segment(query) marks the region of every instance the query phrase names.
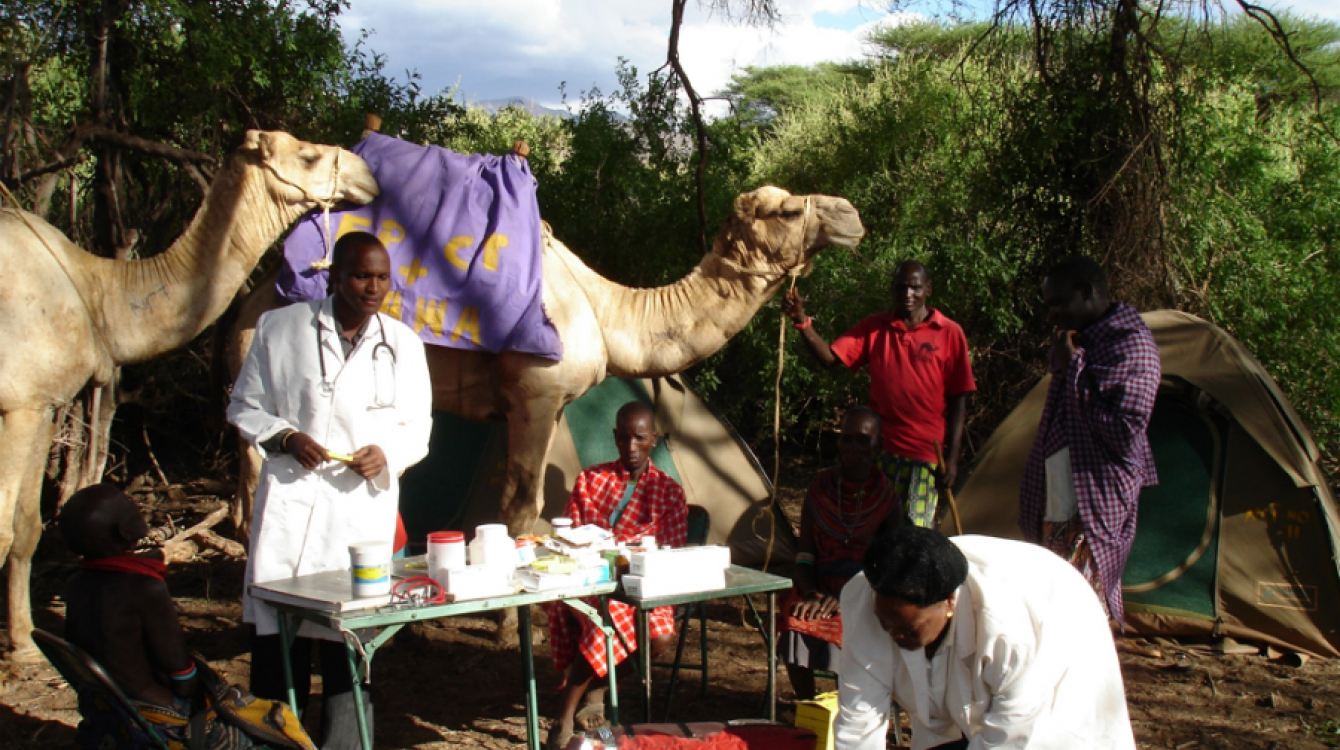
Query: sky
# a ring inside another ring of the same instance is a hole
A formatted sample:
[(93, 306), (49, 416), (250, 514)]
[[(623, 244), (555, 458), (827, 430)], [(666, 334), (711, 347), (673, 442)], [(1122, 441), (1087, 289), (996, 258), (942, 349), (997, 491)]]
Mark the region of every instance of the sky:
[[(573, 103), (594, 86), (607, 93), (618, 89), (614, 71), (621, 56), (644, 74), (665, 63), (670, 22), (670, 0), (354, 0), (341, 18), (341, 28), (351, 44), (364, 29), (372, 32), (369, 47), (386, 56), (388, 73), (404, 81), (407, 70), (417, 70), (424, 93), (453, 89), (465, 103), (519, 97), (552, 107), (561, 107), (560, 84), (566, 82), (567, 101)], [(802, 65), (862, 58), (865, 36), (878, 26), (899, 23), (913, 14), (886, 12), (887, 3), (876, 0), (776, 0), (783, 20), (772, 29), (757, 29), (733, 23), (690, 2), (680, 37), (680, 56), (692, 84), (705, 97), (726, 88), (733, 74), (748, 66)], [(1277, 0), (1266, 5), (1340, 22), (1340, 0)], [(934, 11), (934, 2), (914, 7)], [(987, 0), (973, 0), (986, 7)]]

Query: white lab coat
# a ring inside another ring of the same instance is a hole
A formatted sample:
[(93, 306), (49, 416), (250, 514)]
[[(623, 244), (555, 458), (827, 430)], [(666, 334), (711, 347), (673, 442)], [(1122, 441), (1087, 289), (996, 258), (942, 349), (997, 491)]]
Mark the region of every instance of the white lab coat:
[(840, 712), (834, 728), (837, 750), (884, 750), (891, 701), (896, 700), (912, 719), (912, 750), (922, 750), (967, 737), (970, 749), (1005, 748), (1020, 750), (1131, 750), (1135, 748), (1115, 646), (1097, 596), (1084, 578), (1056, 554), (1035, 545), (986, 537), (962, 536), (952, 539), (969, 560), (968, 579), (959, 589), (949, 631), (932, 659), (926, 659), (924, 650), (904, 651), (882, 630), (874, 611), (874, 595), (863, 573), (850, 580), (840, 596), (844, 633), (840, 678)]
[[(335, 326), (332, 297), (272, 310), (261, 317), (252, 344), (232, 393), (227, 417), (264, 458), (254, 509), (246, 581), (250, 584), (350, 567), (349, 543), (393, 540), (398, 502), (398, 475), (426, 456), (431, 426), (431, 389), (423, 343), (405, 324), (382, 314), (372, 321), (346, 361)], [(267, 454), (261, 443), (288, 427), (306, 433), (331, 452), (351, 453), (370, 444), (382, 448), (388, 468), (372, 480), (365, 480), (342, 462), (330, 461), (309, 472), (290, 454)], [(279, 631), (274, 609), (244, 593), (244, 620), (255, 624), (258, 634), (267, 635)], [(335, 632), (304, 622), (300, 635), (339, 640)], [(323, 393), (318, 334), (330, 393)]]

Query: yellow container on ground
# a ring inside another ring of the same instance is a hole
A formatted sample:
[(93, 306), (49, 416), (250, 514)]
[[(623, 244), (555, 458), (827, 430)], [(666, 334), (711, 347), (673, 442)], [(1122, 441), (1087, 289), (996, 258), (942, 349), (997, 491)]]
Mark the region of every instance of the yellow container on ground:
[(812, 730), (817, 736), (816, 750), (834, 750), (833, 725), (838, 712), (838, 693), (834, 691), (817, 695), (815, 700), (796, 702), (794, 726)]

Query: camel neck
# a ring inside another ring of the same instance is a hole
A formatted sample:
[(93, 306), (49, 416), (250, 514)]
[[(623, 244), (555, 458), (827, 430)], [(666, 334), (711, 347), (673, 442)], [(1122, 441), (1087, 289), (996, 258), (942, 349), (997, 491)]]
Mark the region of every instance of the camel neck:
[(88, 288), (96, 290), (90, 302), (96, 309), (114, 361), (119, 365), (143, 361), (188, 343), (224, 311), (262, 253), (303, 210), (300, 206), (278, 204), (268, 195), (261, 167), (249, 164), (243, 157), (236, 157), (218, 173), (199, 211), (181, 236), (167, 250), (149, 259), (134, 261), (114, 261), (89, 257), (83, 264)]
[(684, 279), (666, 286), (648, 289), (626, 287), (607, 280), (588, 268), (557, 242), (549, 240), (590, 301), (606, 342), (608, 374), (623, 377), (655, 377), (679, 372), (713, 354), (746, 325), (759, 308), (782, 286), (786, 277), (785, 269), (770, 269), (768, 273), (753, 273), (733, 261), (723, 263), (722, 254), (729, 251), (719, 238), (717, 246)]

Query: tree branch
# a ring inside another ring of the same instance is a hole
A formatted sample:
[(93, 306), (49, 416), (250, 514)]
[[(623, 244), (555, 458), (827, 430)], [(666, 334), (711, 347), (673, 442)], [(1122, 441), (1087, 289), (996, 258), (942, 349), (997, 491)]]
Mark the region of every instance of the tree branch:
[(1299, 59), (1291, 43), (1289, 36), (1275, 14), (1262, 7), (1243, 0), (1236, 0), (1244, 13), (1262, 25), (1291, 63), (1306, 76), (1313, 89), (1314, 109), (1318, 126), (1336, 143), (1340, 145), (1340, 138), (1322, 117), (1323, 93), (1320, 84), (1312, 70)]
[(701, 108), (701, 100), (693, 88), (679, 58), (678, 45), (684, 10), (687, 0), (673, 0), (672, 13), (672, 24), (669, 40), (667, 62), (672, 68), (680, 80), (689, 99), (698, 154), (698, 162), (695, 175), (696, 191), (696, 205), (699, 223), (700, 244), (704, 255), (710, 249), (707, 238), (707, 222), (705, 206), (705, 187), (704, 182), (707, 156), (706, 145), (706, 129), (702, 119)]
[(193, 164), (216, 165), (216, 159), (208, 154), (192, 151), (118, 132), (102, 126), (91, 125), (81, 129), (86, 138), (102, 141), (168, 159), (183, 164)]

